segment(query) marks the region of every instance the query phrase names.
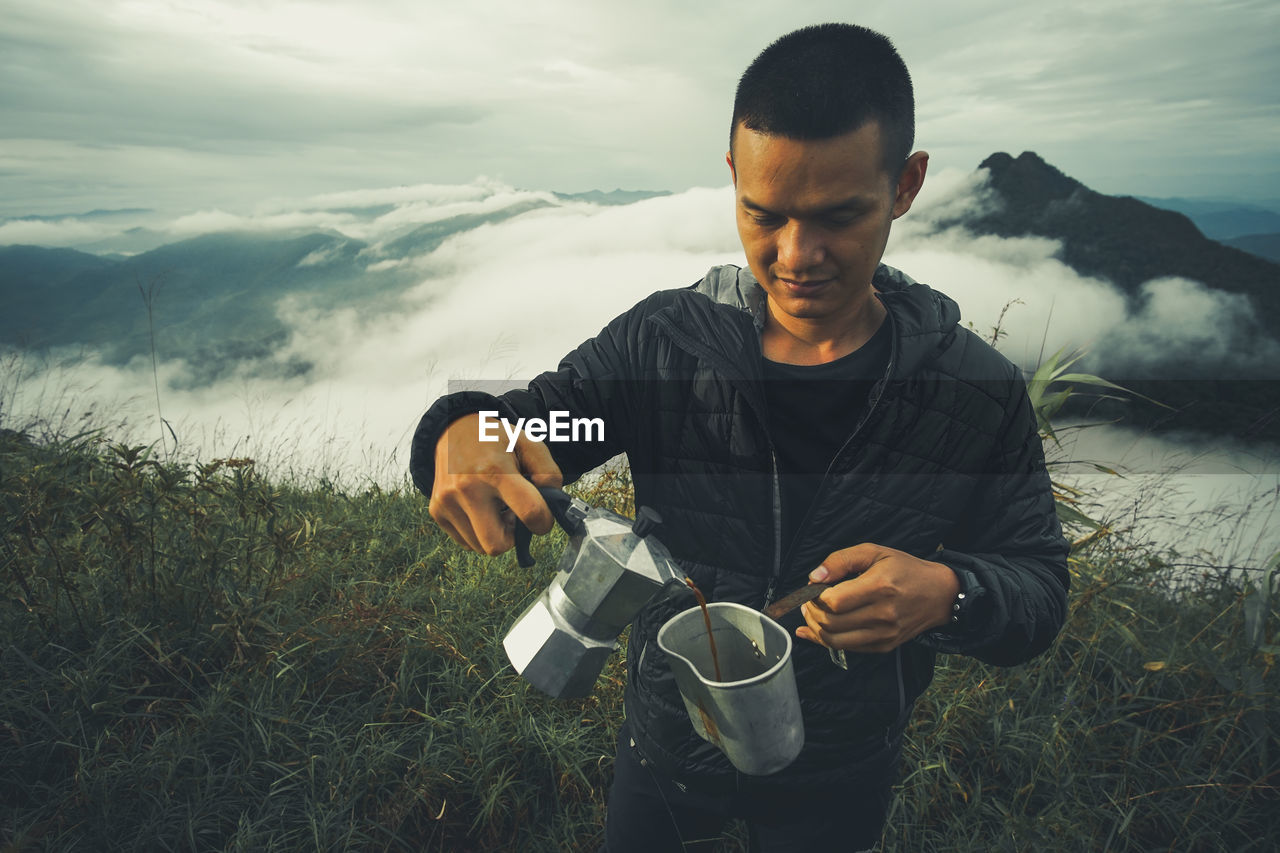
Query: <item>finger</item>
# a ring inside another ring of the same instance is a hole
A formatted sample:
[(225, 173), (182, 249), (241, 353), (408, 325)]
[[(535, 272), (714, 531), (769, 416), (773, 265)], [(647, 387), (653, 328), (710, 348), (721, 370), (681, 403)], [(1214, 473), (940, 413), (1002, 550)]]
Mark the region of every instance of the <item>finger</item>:
[(547, 504), (531, 481), (522, 476), (501, 478), (498, 484), (498, 493), (505, 504), (534, 534), (544, 534), (550, 531), (554, 523), (554, 518)]
[(867, 636), (869, 632), (876, 634), (883, 628), (881, 620), (877, 619), (872, 609), (864, 608), (852, 611), (829, 611), (821, 606), (817, 599), (801, 607), (801, 614), (810, 632), (818, 638), (818, 642), (833, 648), (846, 648), (850, 635)]
[[(546, 444), (529, 439), (522, 434), (516, 446), (517, 465), (521, 472), (538, 487), (560, 487), (563, 483), (563, 475)], [(547, 532), (534, 529), (537, 533)]]
[(801, 613), (805, 621), (805, 625), (797, 629), (797, 635), (812, 642), (822, 645), (828, 645), (831, 637), (822, 623), (819, 611), (811, 606), (811, 602), (801, 607)]
[(838, 611), (830, 609), (818, 599), (802, 606), (801, 612), (804, 619), (815, 631), (819, 630), (831, 635), (856, 629), (865, 625), (867, 621), (864, 617), (865, 611)]
[[(503, 553), (514, 546), (514, 525), (503, 518), (502, 513), (506, 507), (499, 495), (499, 491), (489, 484), (479, 481), (469, 481), (458, 490), (461, 515), (465, 516), (478, 552), (493, 556)], [(456, 514), (450, 518), (461, 528)], [(513, 475), (508, 479), (519, 480), (524, 478)]]
[(446, 500), (433, 495), (429, 505), (429, 512), (435, 522), (449, 537), (455, 543), (469, 550), (478, 551), (478, 543), (475, 539), (473, 531), (464, 514), (452, 513), (446, 509)]
[(863, 631), (837, 631), (812, 622), (797, 629), (797, 635), (810, 641), (829, 648), (848, 648), (850, 642), (857, 639), (860, 634), (867, 633)]
[(863, 629), (835, 634), (824, 631), (815, 631), (811, 628), (802, 626), (796, 630), (797, 637), (827, 648), (866, 654), (890, 652), (899, 644), (891, 635), (869, 629)]
[(796, 629), (796, 637), (819, 645), (823, 645), (820, 636), (811, 629), (806, 626), (801, 626)]
[(818, 567), (811, 572), (809, 577), (811, 581), (832, 583), (864, 572), (885, 555), (886, 549), (871, 543), (864, 543), (836, 551), (827, 556)]
[(877, 602), (878, 592), (874, 584), (855, 577), (832, 586), (807, 604), (819, 612), (828, 614), (830, 618), (851, 614)]

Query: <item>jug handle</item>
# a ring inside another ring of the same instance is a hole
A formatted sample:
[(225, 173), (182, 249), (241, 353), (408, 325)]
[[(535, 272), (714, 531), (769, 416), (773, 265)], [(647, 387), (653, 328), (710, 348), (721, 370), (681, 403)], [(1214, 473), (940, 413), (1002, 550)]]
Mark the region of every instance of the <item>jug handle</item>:
[[(575, 499), (558, 487), (537, 487), (540, 494), (546, 502), (555, 519), (570, 536), (574, 535), (582, 530), (582, 513), (570, 512)], [(524, 568), (532, 567), (536, 563), (530, 552), (532, 532), (524, 523), (517, 518), (514, 535), (518, 565)]]

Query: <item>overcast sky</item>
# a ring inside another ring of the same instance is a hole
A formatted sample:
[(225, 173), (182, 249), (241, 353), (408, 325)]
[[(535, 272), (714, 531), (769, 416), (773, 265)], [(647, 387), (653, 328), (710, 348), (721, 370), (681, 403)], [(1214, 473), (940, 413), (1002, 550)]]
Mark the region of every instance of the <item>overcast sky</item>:
[[(422, 183), (465, 183), (481, 175), (521, 187), (574, 191), (614, 187), (676, 190), (727, 184), (723, 155), (733, 88), (745, 64), (774, 37), (804, 24), (846, 18), (853, 6), (842, 2), (613, 2), (485, 0), (467, 4), (411, 0), (300, 2), (278, 0), (0, 0), (0, 216), (126, 207), (249, 209), (266, 198)], [(990, 152), (1031, 150), (1095, 188), (1110, 193), (1280, 199), (1278, 4), (1271, 0), (1119, 0), (1036, 5), (1013, 0), (894, 2), (857, 3), (858, 21), (893, 38), (915, 78), (919, 117), (918, 146), (932, 152), (936, 166), (972, 169)]]

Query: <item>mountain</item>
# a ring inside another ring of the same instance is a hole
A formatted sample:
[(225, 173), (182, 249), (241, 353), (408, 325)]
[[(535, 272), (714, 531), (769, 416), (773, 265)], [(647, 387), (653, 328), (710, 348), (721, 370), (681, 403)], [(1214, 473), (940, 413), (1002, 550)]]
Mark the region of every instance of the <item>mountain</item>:
[(1226, 242), (1233, 238), (1245, 235), (1280, 231), (1280, 212), (1263, 207), (1235, 202), (1194, 199), (1137, 197), (1142, 201), (1159, 208), (1180, 212), (1189, 217), (1207, 237)]
[[(408, 227), (384, 243), (374, 245), (333, 232), (218, 232), (167, 244), (131, 255), (96, 255), (74, 250), (23, 246), (0, 247), (0, 301), (7, 309), (0, 317), (0, 343), (37, 351), (81, 346), (96, 352), (108, 363), (122, 364), (155, 348), (161, 358), (184, 358), (189, 365), (188, 383), (197, 387), (239, 368), (260, 375), (305, 375), (311, 365), (279, 359), (279, 349), (287, 340), (290, 328), (277, 312), (286, 296), (318, 309), (353, 308), (366, 315), (392, 309), (398, 293), (421, 280), (410, 259), (431, 253), (452, 235), (502, 221), (555, 202), (534, 197), (488, 213), (459, 215)], [(382, 207), (351, 208), (367, 218), (389, 211)]]
[(1004, 236), (1039, 235), (1063, 241), (1062, 261), (1082, 274), (1106, 277), (1133, 297), (1142, 283), (1155, 278), (1174, 276), (1196, 280), (1216, 289), (1248, 295), (1264, 314), (1280, 319), (1280, 266), (1205, 237), (1186, 215), (1154, 207), (1135, 198), (1103, 195), (1070, 178), (1032, 152), (1024, 152), (1016, 159), (1003, 152), (991, 155), (979, 166), (990, 173), (990, 185), (1001, 202), (997, 209), (966, 223), (976, 232)]
[(75, 250), (18, 245), (0, 247), (0, 292), (6, 310), (0, 316), (0, 341), (22, 346), (45, 346), (50, 340), (47, 331), (48, 327), (60, 324), (59, 317), (76, 311), (78, 306), (94, 295), (95, 287), (81, 283), (109, 276), (119, 262)]
[[(422, 279), (412, 260), (434, 251), (449, 237), (569, 200), (597, 204), (628, 204), (664, 193), (616, 190), (611, 192), (521, 195), (505, 208), (429, 221), (405, 216), (397, 225), (358, 232), (382, 235), (364, 242), (333, 231), (217, 232), (124, 256), (29, 246), (0, 246), (0, 344), (44, 351), (56, 347), (84, 347), (115, 364), (155, 351), (163, 359), (182, 358), (191, 366), (185, 381), (198, 386), (234, 371), (272, 375), (306, 374), (310, 365), (281, 356), (292, 325), (278, 314), (281, 304), (354, 309), (364, 315), (393, 309), (399, 294)], [(1238, 359), (1212, 361), (1197, 352), (1183, 362), (1101, 363), (1088, 368), (1178, 409), (1172, 421), (1166, 409), (1133, 406), (1127, 411), (1155, 424), (1216, 430), (1280, 439), (1280, 387), (1273, 367), (1242, 377), (1243, 364), (1266, 364), (1257, 354), (1280, 349), (1273, 329), (1280, 329), (1280, 265), (1206, 237), (1188, 216), (1132, 198), (1101, 195), (1031, 153), (1016, 157), (996, 152), (981, 164), (988, 178), (990, 204), (954, 223), (980, 234), (1048, 237), (1061, 243), (1061, 259), (1081, 273), (1111, 280), (1138, 310), (1144, 303), (1143, 283), (1166, 275), (1192, 279), (1214, 291), (1247, 297), (1252, 308), (1232, 332)], [(365, 225), (393, 211), (384, 204), (348, 208)], [(1232, 238), (1242, 247), (1261, 254), (1274, 238)], [(123, 215), (130, 212), (104, 211), (80, 215), (92, 218)], [(161, 233), (137, 229), (140, 242)]]
[[(0, 288), (6, 292), (24, 282), (34, 284), (37, 280), (52, 284), (62, 282), (85, 272), (110, 268), (115, 262), (92, 254), (70, 249), (18, 245), (14, 246), (0, 246)], [(11, 307), (11, 303), (6, 300), (6, 307)]]
[(1280, 233), (1260, 233), (1244, 235), (1223, 240), (1224, 243), (1259, 257), (1276, 262), (1280, 262)]
[(184, 357), (193, 366), (193, 385), (212, 380), (245, 359), (260, 360), (262, 371), (304, 372), (308, 366), (270, 364), (270, 355), (287, 336), (287, 328), (277, 315), (277, 302), (286, 295), (301, 296), (327, 308), (347, 304), (364, 307), (404, 283), (407, 273), (367, 271), (366, 243), (328, 232), (293, 235), (234, 233), (214, 233), (174, 243), (118, 261), (69, 250), (22, 246), (0, 247), (0, 298), (9, 309), (0, 322), (0, 342), (35, 350), (82, 345), (98, 351), (108, 363), (122, 363), (150, 351), (152, 340), (161, 357)]
[(575, 193), (566, 193), (556, 192), (555, 196), (563, 200), (584, 201), (602, 205), (624, 205), (651, 198), (671, 195), (668, 191), (628, 190), (617, 189), (607, 192), (597, 190)]
[(0, 224), (9, 221), (29, 221), (60, 222), (70, 220), (92, 220), (131, 217), (154, 212), (150, 209), (144, 208), (121, 208), (117, 209), (98, 209), (77, 213), (67, 213), (39, 215), (35, 214), (7, 217), (0, 217)]
[[(40, 223), (58, 227), (48, 230), (48, 234), (58, 233), (64, 226), (75, 236), (56, 238), (50, 236), (45, 239), (57, 239), (59, 243), (93, 255), (131, 255), (157, 248), (172, 239), (172, 235), (151, 227), (164, 220), (164, 214), (155, 210), (143, 208), (122, 208), (118, 209), (97, 209), (78, 213), (40, 214), (0, 217), (0, 227), (23, 223)], [(101, 233), (101, 237), (92, 237), (93, 233)], [(72, 242), (61, 242), (68, 239)]]
[[(1278, 345), (1274, 330), (1280, 327), (1280, 265), (1206, 237), (1185, 214), (1152, 206), (1136, 198), (1107, 196), (1094, 191), (1049, 164), (1033, 152), (1024, 152), (1016, 158), (1002, 152), (991, 155), (979, 167), (988, 171), (993, 203), (990, 208), (967, 217), (961, 224), (978, 234), (1049, 237), (1062, 243), (1061, 260), (1079, 273), (1109, 280), (1129, 299), (1131, 308), (1140, 308), (1142, 284), (1154, 278), (1177, 277), (1198, 281), (1213, 291), (1246, 295), (1253, 312), (1233, 330), (1234, 352), (1258, 352)], [(1105, 402), (1095, 415), (1122, 414), (1149, 427), (1201, 430), (1280, 442), (1280, 365), (1247, 367), (1236, 358), (1213, 362), (1199, 353), (1194, 359), (1179, 361), (1168, 358), (1157, 365), (1102, 364), (1096, 370), (1173, 409), (1136, 403), (1120, 411)]]
[(495, 224), (531, 210), (552, 206), (550, 202), (534, 199), (516, 203), (499, 210), (483, 214), (461, 214), (438, 221), (424, 224), (386, 244), (380, 251), (390, 257), (396, 258), (408, 255), (423, 255), (435, 250), (451, 235), (489, 224)]

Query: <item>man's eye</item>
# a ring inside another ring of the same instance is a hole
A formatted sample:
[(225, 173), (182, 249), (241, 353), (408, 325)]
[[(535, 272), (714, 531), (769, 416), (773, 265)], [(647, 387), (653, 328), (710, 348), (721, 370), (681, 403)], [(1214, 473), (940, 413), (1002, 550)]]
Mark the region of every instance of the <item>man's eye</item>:
[(777, 216), (764, 214), (751, 214), (750, 217), (753, 222), (759, 225), (766, 226), (772, 226), (781, 223), (781, 218)]

